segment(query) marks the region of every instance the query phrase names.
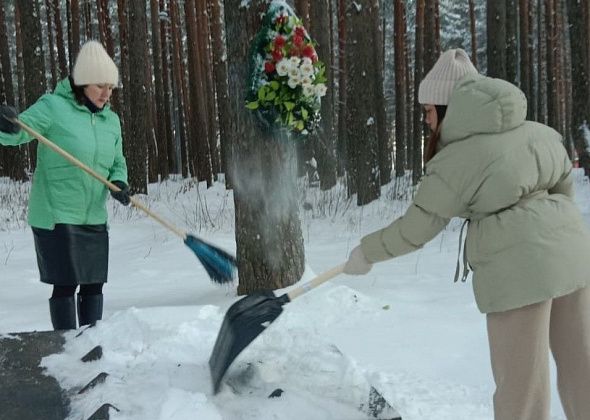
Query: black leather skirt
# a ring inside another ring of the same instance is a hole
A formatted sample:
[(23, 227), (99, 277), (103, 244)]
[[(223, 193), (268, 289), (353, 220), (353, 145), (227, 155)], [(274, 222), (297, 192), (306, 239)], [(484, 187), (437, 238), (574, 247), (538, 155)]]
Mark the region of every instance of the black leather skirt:
[(71, 286), (83, 284), (106, 283), (108, 273), (108, 263), (109, 241), (106, 224), (98, 225), (82, 225), (56, 224), (53, 230), (32, 227), (41, 282), (61, 286)]

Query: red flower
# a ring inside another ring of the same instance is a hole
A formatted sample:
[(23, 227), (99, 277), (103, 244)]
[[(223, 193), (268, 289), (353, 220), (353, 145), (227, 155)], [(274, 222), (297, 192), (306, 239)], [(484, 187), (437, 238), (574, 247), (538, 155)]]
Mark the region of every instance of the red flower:
[(311, 58), (312, 62), (315, 63), (320, 59), (318, 57), (317, 54), (314, 54)]
[(305, 37), (305, 29), (302, 27), (300, 26), (295, 28), (295, 34), (303, 38)]
[(283, 55), (281, 51), (276, 49), (274, 50), (273, 50), (271, 54), (272, 54), (273, 60), (276, 62), (280, 61), (283, 57)]
[(307, 57), (313, 60), (313, 56), (316, 55), (316, 52), (313, 46), (309, 44), (305, 46), (302, 51), (302, 55), (305, 57)]
[(301, 51), (300, 48), (294, 47), (289, 51), (289, 56), (291, 57), (295, 56), (299, 57), (301, 55)]
[(285, 46), (286, 42), (286, 40), (283, 36), (279, 35), (274, 40), (275, 49), (279, 49)]
[(293, 36), (293, 44), (298, 47), (300, 47), (303, 45), (304, 41), (304, 37), (300, 36), (301, 35), (297, 35)]
[(275, 24), (280, 25), (281, 25), (285, 24), (288, 18), (286, 15), (280, 15), (282, 16), (278, 16), (275, 20)]
[(269, 73), (273, 73), (275, 70), (275, 64), (271, 62), (267, 61), (264, 66), (265, 66), (265, 72), (271, 74)]

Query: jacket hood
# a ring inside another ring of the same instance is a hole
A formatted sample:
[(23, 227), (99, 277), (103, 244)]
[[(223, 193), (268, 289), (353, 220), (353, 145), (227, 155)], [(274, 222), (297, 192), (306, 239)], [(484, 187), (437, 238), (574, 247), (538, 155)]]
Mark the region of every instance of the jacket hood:
[(515, 86), (504, 80), (491, 78), (480, 75), (468, 75), (457, 83), (451, 95), (446, 115), (442, 124), (441, 131), (440, 146), (443, 147), (455, 141), (461, 140), (477, 134), (485, 134), (500, 133), (511, 130), (523, 124), (527, 113), (527, 101), (523, 92)]
[[(71, 101), (77, 108), (90, 112), (88, 108), (84, 105), (78, 103), (75, 97), (69, 78), (66, 78), (57, 83), (54, 92), (54, 94), (67, 99)], [(97, 115), (103, 114), (102, 110), (103, 111), (110, 109), (110, 105), (107, 103)]]
[(55, 94), (72, 100), (75, 101), (75, 99), (71, 84), (68, 78), (67, 78), (58, 82), (55, 88), (54, 92)]

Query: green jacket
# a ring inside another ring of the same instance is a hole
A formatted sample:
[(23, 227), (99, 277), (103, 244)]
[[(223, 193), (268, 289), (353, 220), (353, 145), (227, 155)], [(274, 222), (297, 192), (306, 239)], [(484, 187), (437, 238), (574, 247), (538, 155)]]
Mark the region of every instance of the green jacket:
[(572, 167), (558, 133), (545, 125), (526, 121), (526, 98), (519, 89), (505, 81), (475, 75), (464, 78), (455, 87), (442, 125), (439, 151), (426, 167), (426, 174), (420, 185), (413, 203), (404, 215), (389, 226), (362, 238), (362, 249), (369, 261), (378, 262), (414, 251), (436, 236), (454, 216), (470, 219), (465, 247), (467, 260), (473, 271), (473, 287), (479, 309), (485, 313), (505, 311), (564, 295), (589, 285), (590, 279), (586, 265), (590, 250), (590, 237), (580, 213), (573, 200)]
[[(127, 183), (127, 167), (123, 154), (120, 122), (118, 116), (107, 107), (94, 115), (86, 106), (76, 103), (69, 80), (65, 79), (58, 84), (53, 94), (45, 94), (34, 104), (18, 116), (21, 121), (111, 181), (119, 180)], [(80, 225), (85, 224), (104, 224), (107, 220), (106, 200), (108, 191), (107, 187), (41, 143), (37, 147), (37, 161), (30, 194), (28, 218), (29, 224), (34, 227), (50, 229), (57, 223)], [(20, 145), (32, 140), (31, 136), (22, 130), (14, 135), (0, 133), (0, 145)]]

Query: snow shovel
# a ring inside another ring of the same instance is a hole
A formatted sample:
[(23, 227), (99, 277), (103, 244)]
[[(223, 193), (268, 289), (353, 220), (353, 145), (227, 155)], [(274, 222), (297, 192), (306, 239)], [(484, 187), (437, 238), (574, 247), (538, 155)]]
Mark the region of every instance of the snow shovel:
[[(146, 214), (183, 239), (184, 243), (190, 248), (200, 261), (212, 280), (217, 283), (221, 284), (230, 282), (233, 280), (236, 269), (236, 262), (235, 257), (196, 236), (183, 231), (168, 222), (153, 212), (137, 199), (130, 197), (130, 201), (132, 205), (146, 213)], [(17, 124), (26, 132), (73, 164), (101, 182), (111, 190), (117, 192), (122, 190), (119, 187), (112, 183), (76, 158), (16, 118), (10, 120)]]
[(209, 361), (214, 394), (218, 392), (224, 375), (229, 367), (242, 350), (246, 347), (272, 323), (282, 312), (283, 306), (299, 296), (322, 284), (343, 272), (344, 263), (321, 274), (310, 281), (278, 297), (271, 291), (261, 291), (244, 297), (232, 305), (226, 313)]

